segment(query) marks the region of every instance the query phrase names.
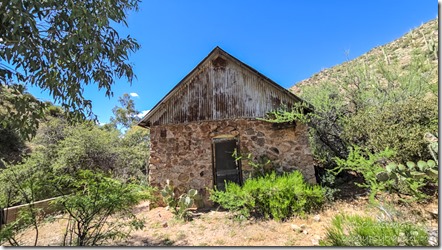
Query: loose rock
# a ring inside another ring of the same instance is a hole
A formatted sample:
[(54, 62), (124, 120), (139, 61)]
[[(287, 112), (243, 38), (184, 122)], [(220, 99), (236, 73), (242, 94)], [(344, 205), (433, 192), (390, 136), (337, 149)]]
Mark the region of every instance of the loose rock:
[(315, 215), (313, 218), (314, 221), (319, 222), (320, 220), (320, 215)]
[(438, 246), (438, 230), (439, 229), (436, 228), (428, 230), (428, 242), (430, 246)]
[(319, 241), (321, 237), (318, 235), (314, 235), (311, 241), (312, 243), (312, 245), (317, 246), (319, 246)]
[(295, 224), (291, 224), (291, 229), (294, 231), (300, 233), (298, 232), (302, 232), (303, 228)]
[(314, 238), (311, 240), (313, 246), (319, 246), (319, 240)]

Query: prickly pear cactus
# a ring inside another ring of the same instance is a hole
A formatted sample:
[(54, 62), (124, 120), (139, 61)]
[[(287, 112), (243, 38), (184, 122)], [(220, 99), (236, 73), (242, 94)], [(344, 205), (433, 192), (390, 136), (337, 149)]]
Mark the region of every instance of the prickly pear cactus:
[(427, 132), (424, 136), (424, 140), (425, 140), (429, 143), (428, 147), (429, 151), (433, 158), (435, 162), (438, 162), (438, 139), (437, 134), (435, 135), (432, 134)]
[(198, 192), (194, 189), (190, 189), (188, 192), (181, 195), (178, 200), (178, 213), (176, 214), (178, 218), (185, 220), (188, 220), (189, 218), (189, 209), (193, 206), (195, 197), (196, 196)]
[(417, 199), (426, 198), (427, 196), (421, 191), (423, 186), (429, 184), (438, 186), (438, 136), (430, 133), (426, 133), (423, 138), (429, 143), (428, 146), (429, 151), (433, 158), (433, 160), (425, 161), (421, 160), (416, 163), (412, 162), (408, 162), (405, 164), (399, 164), (392, 162), (385, 167), (385, 171), (382, 171), (376, 174), (377, 181), (395, 189), (405, 191), (406, 194), (410, 194)]
[(174, 189), (169, 180), (167, 180), (165, 185), (161, 192), (164, 201), (167, 205), (167, 208), (171, 210), (175, 217), (180, 219), (187, 220), (189, 219), (189, 209), (193, 206), (195, 197), (198, 192), (194, 189), (190, 189), (188, 192), (181, 195), (177, 198), (175, 196)]
[(161, 194), (163, 198), (163, 200), (167, 205), (166, 209), (175, 209), (175, 208), (177, 204), (175, 197), (174, 190), (173, 192), (174, 187), (171, 185), (169, 180), (166, 180), (166, 184), (162, 190), (161, 189)]
[(432, 160), (424, 161), (421, 160), (416, 163), (412, 162), (408, 162), (404, 165), (405, 164), (397, 164), (393, 162), (389, 163), (385, 168), (385, 171), (379, 173), (375, 176), (379, 182), (390, 182), (393, 186), (398, 187), (406, 187), (413, 196), (420, 198), (425, 198), (425, 196), (419, 189), (424, 186), (429, 182), (433, 183), (438, 185), (438, 166), (436, 162)]

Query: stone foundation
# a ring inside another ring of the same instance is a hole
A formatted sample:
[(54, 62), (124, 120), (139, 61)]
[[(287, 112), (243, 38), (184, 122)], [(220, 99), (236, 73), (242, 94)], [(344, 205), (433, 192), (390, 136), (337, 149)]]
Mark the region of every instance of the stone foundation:
[[(308, 182), (315, 183), (314, 159), (308, 146), (307, 126), (298, 123), (295, 127), (277, 128), (273, 124), (256, 120), (237, 119), (233, 120), (212, 121), (154, 126), (150, 128), (152, 146), (151, 147), (149, 170), (149, 182), (154, 186), (162, 188), (168, 178), (176, 188), (176, 192), (180, 194), (191, 188), (197, 189), (202, 196), (205, 204), (209, 204), (207, 188), (213, 188), (212, 145), (212, 138), (221, 135), (233, 135), (239, 138), (241, 155), (251, 154), (256, 157), (264, 156), (271, 160), (271, 165), (278, 171), (292, 171), (296, 169), (301, 171)], [(246, 160), (242, 160), (243, 176), (245, 180), (250, 174), (251, 169)]]

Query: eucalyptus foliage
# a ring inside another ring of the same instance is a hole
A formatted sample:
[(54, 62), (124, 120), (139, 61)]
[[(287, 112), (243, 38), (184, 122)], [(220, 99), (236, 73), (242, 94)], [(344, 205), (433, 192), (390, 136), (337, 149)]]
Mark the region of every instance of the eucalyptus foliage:
[(104, 90), (106, 96), (112, 96), (111, 88), (117, 78), (125, 77), (131, 83), (134, 76), (132, 65), (128, 61), (129, 54), (139, 49), (139, 44), (130, 36), (120, 37), (115, 27), (119, 25), (127, 25), (126, 18), (129, 11), (138, 9), (139, 0), (118, 0), (92, 1), (88, 0), (68, 1), (51, 0), (41, 1), (32, 0), (26, 1), (18, 1), (8, 0), (0, 2), (0, 32), (2, 36), (0, 40), (0, 97), (10, 95), (9, 88), (17, 98), (13, 99), (5, 97), (9, 102), (6, 108), (10, 107), (15, 113), (6, 114), (0, 113), (0, 121), (8, 121), (25, 135), (33, 135), (36, 128), (35, 124), (41, 116), (44, 109), (43, 103), (34, 100), (29, 101), (23, 85), (35, 86), (49, 93), (65, 109), (70, 111), (68, 120), (79, 120), (92, 115), (92, 103), (83, 96), (84, 87), (95, 84), (99, 90)]
[(121, 127), (127, 129), (131, 127), (136, 125), (136, 123), (141, 119), (137, 116), (140, 112), (139, 111), (135, 109), (135, 104), (130, 95), (126, 93), (122, 95), (124, 96), (119, 97), (119, 102), (121, 106), (120, 107), (116, 106), (112, 110), (114, 117), (110, 117), (110, 122), (113, 126), (117, 127)]

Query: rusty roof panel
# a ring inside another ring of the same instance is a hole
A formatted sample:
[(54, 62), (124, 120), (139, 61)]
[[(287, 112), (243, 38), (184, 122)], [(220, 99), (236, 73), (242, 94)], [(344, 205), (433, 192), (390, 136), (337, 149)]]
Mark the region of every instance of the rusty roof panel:
[(184, 123), (198, 121), (240, 118), (250, 118), (263, 117), (266, 113), (283, 105), (291, 106), (300, 99), (288, 91), (250, 67), (246, 65), (217, 47), (188, 75), (145, 116), (139, 124), (141, 126)]

